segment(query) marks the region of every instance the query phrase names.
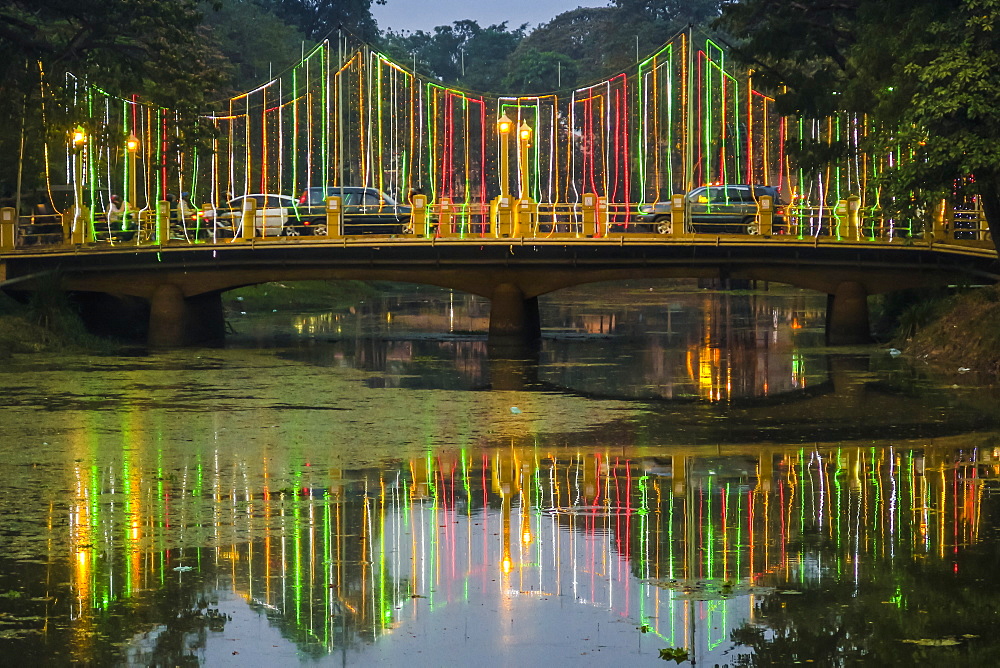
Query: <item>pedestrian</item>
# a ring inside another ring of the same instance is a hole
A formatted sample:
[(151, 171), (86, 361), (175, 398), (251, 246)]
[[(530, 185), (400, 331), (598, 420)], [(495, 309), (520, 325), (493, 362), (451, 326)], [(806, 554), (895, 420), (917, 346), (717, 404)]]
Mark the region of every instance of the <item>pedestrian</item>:
[(128, 205), (118, 194), (112, 194), (106, 216), (108, 224), (109, 232), (128, 230), (128, 222), (127, 217), (128, 209)]

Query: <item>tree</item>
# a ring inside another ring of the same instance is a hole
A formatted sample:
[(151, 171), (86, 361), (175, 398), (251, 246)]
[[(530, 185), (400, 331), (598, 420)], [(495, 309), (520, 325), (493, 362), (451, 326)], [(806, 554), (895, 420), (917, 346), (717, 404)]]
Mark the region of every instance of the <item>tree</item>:
[[(197, 110), (217, 87), (221, 61), (207, 34), (199, 27), (202, 19), (196, 0), (8, 0), (0, 5), (0, 145), (8, 147), (24, 146), (24, 161), (0, 161), (0, 182), (4, 191), (13, 190), (18, 164), (35, 165), (36, 170), (24, 172), (25, 188), (32, 188), (42, 172), (41, 137), (65, 134), (73, 113), (70, 98), (58, 99), (67, 74), (100, 85), (104, 90), (121, 95), (138, 94), (143, 101), (184, 111)], [(45, 72), (50, 100), (44, 120), (40, 112), (40, 71)], [(63, 118), (59, 116), (63, 109), (71, 109)], [(22, 143), (22, 137), (34, 138)]]
[(461, 20), (447, 26), (437, 26), (433, 32), (419, 31), (408, 33), (389, 32), (383, 37), (382, 48), (399, 62), (408, 64), (415, 58), (419, 73), (431, 75), (450, 85), (456, 85), (482, 92), (498, 92), (507, 68), (506, 61), (523, 37), (526, 25), (509, 31), (506, 22), (483, 27), (473, 20)]
[(221, 0), (218, 9), (204, 8), (204, 23), (211, 29), (213, 41), (226, 60), (227, 66), (224, 94), (234, 94), (253, 89), (284, 69), (298, 61), (304, 42), (307, 50), (313, 45), (300, 30), (284, 22), (255, 3), (244, 0)]
[[(377, 43), (379, 36), (377, 25), (371, 14), (372, 0), (255, 0), (260, 6), (292, 25), (296, 26), (312, 39), (322, 41), (339, 28), (343, 28), (357, 38), (369, 43)], [(375, 0), (375, 4), (385, 4), (386, 0)]]
[(804, 0), (790, 5), (780, 0), (741, 0), (726, 5), (720, 25), (740, 40), (739, 51), (745, 59), (756, 64), (761, 81), (768, 80), (776, 90), (788, 86), (777, 98), (780, 112), (816, 117), (842, 110), (867, 114), (875, 131), (873, 139), (883, 147), (903, 145), (911, 151), (911, 158), (888, 172), (890, 189), (901, 199), (930, 200), (950, 191), (957, 179), (973, 178), (993, 240), (1000, 239), (1000, 31), (1000, 0)]
[(542, 93), (561, 89), (563, 80), (575, 82), (578, 78), (577, 63), (563, 54), (551, 52), (540, 52), (530, 48), (518, 51), (504, 80), (505, 86), (510, 90), (526, 93)]

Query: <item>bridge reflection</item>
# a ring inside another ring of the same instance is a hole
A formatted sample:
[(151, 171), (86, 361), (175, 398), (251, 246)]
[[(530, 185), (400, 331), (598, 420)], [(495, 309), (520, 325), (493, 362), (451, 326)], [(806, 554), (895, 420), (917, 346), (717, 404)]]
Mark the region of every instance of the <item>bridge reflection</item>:
[[(285, 636), (315, 656), (347, 649), (363, 653), (372, 641), (412, 627), (416, 620), (451, 607), (496, 600), (505, 615), (530, 614), (516, 600), (525, 597), (604, 609), (695, 655), (710, 655), (741, 624), (756, 619), (759, 602), (787, 588), (803, 589), (881, 569), (894, 560), (951, 559), (980, 540), (986, 496), (1000, 479), (1000, 452), (979, 435), (882, 446), (735, 447), (714, 455), (685, 448), (641, 456), (634, 447), (576, 450), (530, 447), (444, 449), (382, 469), (346, 470), (281, 461), (222, 461), (209, 457), (197, 466), (151, 477), (153, 453), (137, 452), (117, 466), (80, 461), (74, 468), (75, 500), (65, 512), (50, 508), (47, 519), (54, 539), (67, 532), (66, 552), (51, 557), (69, 565), (73, 599), (69, 623), (75, 661), (93, 661), (100, 636), (115, 635), (108, 616), (123, 606), (150, 608), (132, 628), (145, 638), (176, 626), (179, 612), (155, 592), (186, 589), (188, 607), (232, 590)], [(169, 647), (146, 647), (141, 661), (155, 664)], [(139, 643), (139, 636), (113, 639)]]

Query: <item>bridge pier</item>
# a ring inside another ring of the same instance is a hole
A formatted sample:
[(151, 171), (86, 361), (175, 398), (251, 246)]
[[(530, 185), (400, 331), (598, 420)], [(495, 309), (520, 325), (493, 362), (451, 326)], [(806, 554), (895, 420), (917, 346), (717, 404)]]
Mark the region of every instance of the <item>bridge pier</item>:
[(847, 345), (866, 344), (872, 342), (867, 299), (867, 290), (861, 282), (845, 281), (838, 284), (834, 293), (828, 295), (826, 322), (826, 339), (828, 345)]
[(150, 311), (147, 344), (153, 348), (168, 348), (199, 344), (221, 344), (224, 339), (225, 323), (220, 292), (205, 293), (191, 297), (185, 297), (181, 288), (173, 284), (162, 284), (155, 289), (150, 299)]
[(540, 320), (537, 297), (525, 298), (522, 290), (518, 285), (511, 283), (503, 283), (495, 286), (491, 300), (489, 334), (490, 338), (503, 337), (517, 338), (527, 341), (533, 341), (540, 338)]

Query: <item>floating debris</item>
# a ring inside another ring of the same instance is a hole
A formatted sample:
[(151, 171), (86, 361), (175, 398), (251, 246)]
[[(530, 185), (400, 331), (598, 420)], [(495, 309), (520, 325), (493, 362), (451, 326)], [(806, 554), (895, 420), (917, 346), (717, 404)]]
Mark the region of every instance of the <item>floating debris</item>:
[(521, 414), (522, 410), (519, 408), (515, 406), (514, 406), (510, 408), (510, 412), (513, 414)]
[(955, 638), (950, 637), (936, 639), (932, 638), (916, 639), (902, 639), (901, 642), (913, 644), (921, 646), (937, 647), (946, 646), (953, 646), (961, 644), (961, 642)]
[(675, 648), (663, 648), (659, 650), (659, 658), (663, 660), (672, 660), (678, 663), (688, 661), (688, 650), (681, 647)]
[(644, 583), (678, 592), (683, 598), (694, 601), (711, 601), (728, 599), (738, 596), (765, 594), (775, 592), (774, 588), (770, 587), (756, 586), (747, 582), (735, 582), (730, 580), (646, 579)]
[(899, 350), (895, 348), (890, 348), (888, 351), (889, 355), (893, 357), (897, 357), (903, 353)]

